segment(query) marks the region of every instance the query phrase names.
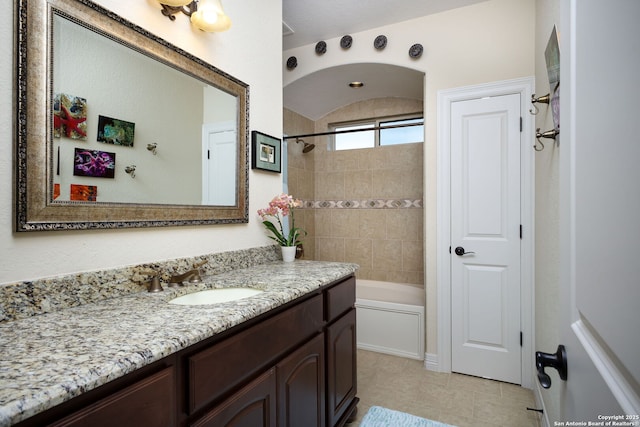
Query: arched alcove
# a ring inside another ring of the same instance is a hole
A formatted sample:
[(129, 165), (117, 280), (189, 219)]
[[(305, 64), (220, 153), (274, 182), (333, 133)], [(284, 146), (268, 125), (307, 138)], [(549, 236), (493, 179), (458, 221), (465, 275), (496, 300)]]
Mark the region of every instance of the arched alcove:
[[(356, 102), (368, 99), (385, 98), (402, 98), (424, 100), (424, 72), (402, 66), (382, 63), (362, 62), (339, 65), (321, 69), (302, 76), (292, 81), (283, 88), (283, 107), (311, 119), (316, 120), (337, 109)], [(357, 88), (351, 88), (348, 84), (355, 81), (362, 82), (364, 86)]]
[[(304, 199), (307, 207), (296, 220), (296, 226), (304, 225), (310, 232), (305, 247), (306, 258), (328, 261), (353, 262), (360, 265), (359, 278), (409, 283), (418, 286), (424, 286), (423, 144), (412, 144), (341, 151), (331, 150), (331, 135), (305, 136), (305, 142), (317, 145), (313, 152), (303, 154), (302, 147), (293, 140), (288, 140), (288, 188), (291, 193)], [(408, 115), (424, 115), (424, 73), (406, 67), (381, 63), (363, 62), (335, 66), (315, 71), (291, 82), (283, 89), (284, 121), (283, 127), (286, 135), (310, 135), (326, 133), (332, 123), (347, 122)], [(353, 81), (363, 82), (365, 86), (355, 89), (348, 86)], [(410, 224), (411, 232), (403, 232), (402, 227)]]

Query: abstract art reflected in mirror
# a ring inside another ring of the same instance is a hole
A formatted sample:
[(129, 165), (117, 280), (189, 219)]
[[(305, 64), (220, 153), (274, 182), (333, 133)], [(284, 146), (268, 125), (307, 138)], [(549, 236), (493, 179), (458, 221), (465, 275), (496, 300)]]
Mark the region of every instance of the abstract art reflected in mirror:
[[(16, 153), (16, 231), (29, 231), (212, 224), (248, 222), (248, 85), (87, 0), (51, 0), (39, 2), (19, 0), (16, 10), (17, 15)], [(135, 178), (124, 170), (135, 164)]]

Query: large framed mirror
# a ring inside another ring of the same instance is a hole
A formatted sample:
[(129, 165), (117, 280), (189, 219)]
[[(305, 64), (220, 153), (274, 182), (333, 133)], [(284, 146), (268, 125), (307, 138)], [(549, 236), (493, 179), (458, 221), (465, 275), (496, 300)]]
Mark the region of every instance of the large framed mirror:
[(249, 89), (248, 85), (88, 0), (57, 0), (35, 1), (19, 0), (16, 5), (15, 154), (15, 214), (17, 231), (33, 231), (243, 223), (248, 222), (248, 113)]

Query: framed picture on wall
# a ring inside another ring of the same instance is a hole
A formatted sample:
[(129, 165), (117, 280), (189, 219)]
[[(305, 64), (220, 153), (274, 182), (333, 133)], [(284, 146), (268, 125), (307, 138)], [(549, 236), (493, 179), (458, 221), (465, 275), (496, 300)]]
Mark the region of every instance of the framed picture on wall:
[(79, 148), (75, 148), (74, 165), (73, 176), (81, 176), (105, 178), (114, 178), (115, 172), (116, 153), (100, 151), (98, 150), (90, 150)]
[(98, 122), (98, 126), (97, 141), (110, 144), (132, 147), (134, 143), (135, 123), (99, 115)]
[(279, 173), (281, 172), (281, 140), (258, 131), (252, 131), (252, 169), (259, 169)]
[(74, 139), (83, 140), (87, 140), (87, 99), (67, 94), (56, 94), (53, 99), (54, 127), (53, 134), (54, 138), (59, 138), (63, 136)]

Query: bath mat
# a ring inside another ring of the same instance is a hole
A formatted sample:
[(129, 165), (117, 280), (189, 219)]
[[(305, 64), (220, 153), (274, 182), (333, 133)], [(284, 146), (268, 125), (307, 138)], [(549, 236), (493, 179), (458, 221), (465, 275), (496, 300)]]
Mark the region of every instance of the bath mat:
[(454, 427), (447, 424), (442, 423), (415, 416), (410, 414), (389, 409), (377, 406), (372, 406), (367, 412), (360, 423), (360, 427)]

